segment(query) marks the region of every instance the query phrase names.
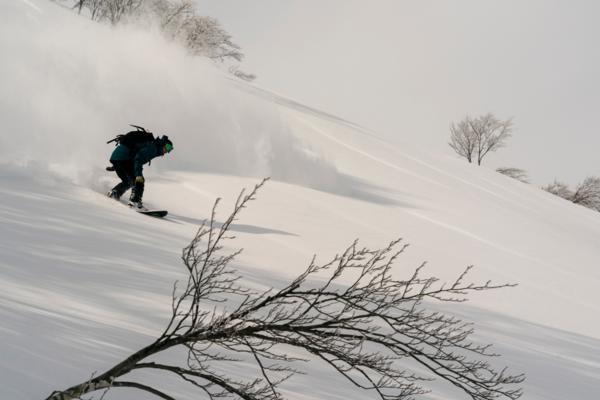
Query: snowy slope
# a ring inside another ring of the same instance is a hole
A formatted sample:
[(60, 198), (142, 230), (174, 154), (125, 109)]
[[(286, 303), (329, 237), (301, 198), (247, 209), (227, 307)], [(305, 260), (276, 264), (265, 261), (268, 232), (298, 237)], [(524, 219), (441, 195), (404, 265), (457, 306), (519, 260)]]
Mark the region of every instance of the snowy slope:
[[(488, 170), (410, 147), (410, 133), (401, 148), (388, 145), (361, 128), (259, 88), (232, 82), (202, 60), (193, 59), (154, 33), (132, 27), (114, 30), (91, 23), (43, 0), (0, 2), (0, 88), (0, 118), (5, 126), (0, 137), (0, 327), (0, 399), (43, 398), (52, 391), (82, 381), (145, 344), (160, 330), (169, 313), (172, 282), (185, 276), (178, 256), (201, 221), (208, 217), (215, 198), (224, 198), (219, 216), (222, 220), (241, 188), (250, 187), (266, 175), (273, 177), (235, 226), (236, 245), (245, 249), (235, 264), (250, 284), (277, 287), (303, 270), (314, 253), (325, 261), (358, 237), (366, 245), (380, 246), (400, 236), (412, 245), (396, 266), (398, 275), (407, 274), (426, 259), (429, 273), (451, 280), (468, 265), (477, 265), (471, 279), (518, 283), (518, 287), (477, 295), (466, 305), (452, 306), (452, 312), (475, 322), (480, 339), (495, 343), (503, 364), (526, 374), (525, 399), (597, 399), (600, 382), (600, 273), (600, 215)], [(102, 195), (116, 180), (102, 169), (111, 148), (103, 143), (130, 123), (139, 123), (168, 134), (175, 142), (175, 152), (147, 168), (146, 203), (170, 210), (167, 221), (141, 217)], [(350, 388), (318, 362), (284, 387), (290, 399), (364, 399), (365, 394)], [(461, 395), (441, 383), (429, 398), (459, 399)], [(141, 399), (146, 397), (124, 390), (113, 390), (105, 399)], [(191, 398), (191, 390), (165, 380), (164, 385), (182, 398)]]

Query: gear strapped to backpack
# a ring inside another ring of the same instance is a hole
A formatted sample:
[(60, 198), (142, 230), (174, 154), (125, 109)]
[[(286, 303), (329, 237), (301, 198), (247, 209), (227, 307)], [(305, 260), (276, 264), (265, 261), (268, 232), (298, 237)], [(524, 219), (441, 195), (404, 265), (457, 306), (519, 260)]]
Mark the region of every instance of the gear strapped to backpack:
[(129, 125), (137, 129), (135, 131), (131, 131), (125, 134), (118, 135), (113, 139), (107, 142), (107, 144), (114, 142), (118, 145), (123, 145), (127, 147), (132, 151), (136, 151), (136, 145), (140, 143), (149, 142), (155, 140), (154, 135), (150, 132), (146, 131), (145, 128), (135, 125)]
[[(137, 144), (154, 141), (155, 139), (153, 134), (149, 132), (144, 128), (136, 125), (129, 125), (137, 129), (135, 131), (131, 131), (125, 134), (118, 135), (113, 139), (107, 142), (107, 144), (114, 142), (116, 146), (123, 145), (127, 147), (134, 155), (137, 150)], [(105, 168), (108, 171), (114, 171), (114, 166), (109, 166)]]

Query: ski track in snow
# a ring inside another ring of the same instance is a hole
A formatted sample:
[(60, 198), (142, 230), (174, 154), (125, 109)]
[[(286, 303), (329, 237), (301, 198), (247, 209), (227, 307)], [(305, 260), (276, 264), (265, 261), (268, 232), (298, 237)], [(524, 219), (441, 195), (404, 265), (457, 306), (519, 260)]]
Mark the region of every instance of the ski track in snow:
[(23, 3), (27, 5), (36, 11), (41, 14), (43, 12), (41, 8), (40, 8), (36, 5), (31, 2), (32, 1), (26, 0), (19, 0)]
[(493, 248), (509, 254), (537, 264), (543, 267), (549, 267), (558, 272), (568, 271), (568, 269), (564, 267), (550, 264), (538, 258), (521, 253), (510, 249), (497, 243), (495, 243), (480, 236), (466, 230), (453, 225), (448, 224), (422, 214), (416, 211), (408, 210), (407, 213), (418, 218), (457, 233)]
[[(404, 158), (412, 161), (440, 174), (451, 178), (469, 187), (472, 187), (482, 192), (530, 212), (536, 212), (535, 208), (526, 207), (522, 204), (508, 197), (503, 196), (495, 191), (486, 188), (482, 186), (432, 165), (424, 161), (400, 151), (397, 147), (390, 144), (380, 139), (374, 138), (378, 141), (388, 150)], [(440, 182), (415, 173), (409, 170), (375, 156), (363, 150), (348, 144), (329, 133), (309, 122), (306, 118), (302, 118), (302, 122), (308, 126), (314, 131), (318, 132), (323, 136), (340, 145), (352, 151), (376, 162), (405, 174), (446, 189), (451, 189), (451, 187)]]
[(435, 185), (441, 187), (448, 189), (451, 187), (445, 185), (440, 182), (418, 174), (375, 156), (369, 153), (351, 145), (326, 132), (322, 129), (315, 126), (306, 120), (302, 121), (314, 131), (336, 143), (346, 148), (371, 160), (400, 172), (404, 174)]

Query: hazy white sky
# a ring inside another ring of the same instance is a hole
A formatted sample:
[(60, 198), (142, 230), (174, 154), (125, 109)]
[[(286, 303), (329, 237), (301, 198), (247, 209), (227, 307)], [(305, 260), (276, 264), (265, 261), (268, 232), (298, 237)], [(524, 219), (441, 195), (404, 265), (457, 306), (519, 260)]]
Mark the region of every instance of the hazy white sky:
[(469, 114), (476, 115), (491, 111), (501, 118), (514, 117), (515, 131), (508, 147), (489, 157), (488, 166), (512, 166), (527, 169), (536, 185), (557, 179), (574, 184), (588, 175), (600, 175), (600, 134), (596, 121), (600, 106), (600, 2), (593, 0), (497, 0), (413, 0), (196, 0), (202, 13), (218, 18), (246, 53), (243, 69), (258, 74), (259, 85), (366, 126), (392, 141), (417, 143), (448, 152), (448, 124)]

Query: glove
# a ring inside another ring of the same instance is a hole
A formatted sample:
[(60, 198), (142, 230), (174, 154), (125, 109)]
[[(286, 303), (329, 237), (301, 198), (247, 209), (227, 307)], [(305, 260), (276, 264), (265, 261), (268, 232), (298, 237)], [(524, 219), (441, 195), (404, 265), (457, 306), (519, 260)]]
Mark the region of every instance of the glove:
[(144, 184), (145, 180), (143, 176), (137, 176), (135, 179), (135, 184)]

